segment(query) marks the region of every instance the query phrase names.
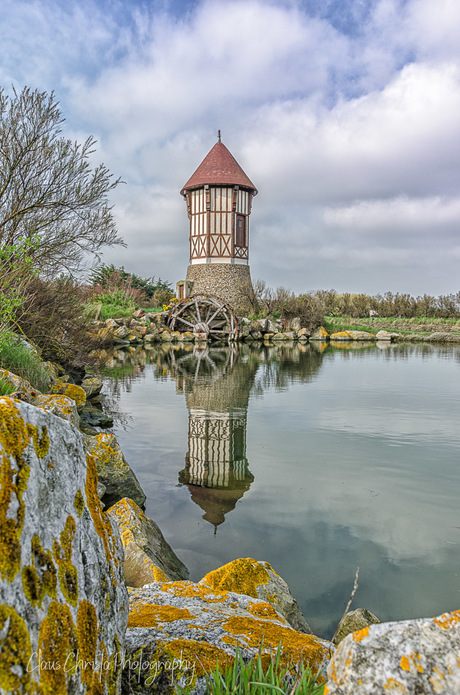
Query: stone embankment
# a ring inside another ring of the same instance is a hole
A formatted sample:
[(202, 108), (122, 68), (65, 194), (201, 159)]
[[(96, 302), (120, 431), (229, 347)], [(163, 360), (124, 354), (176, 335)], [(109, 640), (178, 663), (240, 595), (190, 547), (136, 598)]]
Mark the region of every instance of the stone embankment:
[[(196, 583), (187, 580), (187, 569), (168, 544), (157, 525), (146, 517), (141, 508), (145, 496), (112, 435), (103, 433), (87, 435), (80, 415), (88, 397), (100, 388), (94, 380), (83, 380), (82, 388), (57, 377), (50, 365), (51, 393), (41, 395), (25, 381), (2, 369), (0, 373), (16, 390), (0, 402), (0, 692), (65, 694), (172, 693), (187, 685), (194, 693), (207, 693), (206, 677), (219, 661), (221, 667), (232, 664), (238, 652), (245, 660), (262, 651), (267, 664), (280, 647), (280, 663), (287, 668), (303, 661), (326, 684), (325, 693), (341, 695), (460, 693), (460, 610), (433, 619), (381, 624), (368, 611), (356, 610), (343, 621), (336, 645), (313, 635), (286, 583), (267, 562), (241, 558), (209, 573)], [(112, 505), (105, 513), (100, 499)]]
[[(288, 344), (297, 341), (301, 343), (314, 342), (329, 342), (333, 345), (343, 346), (348, 343), (363, 342), (376, 342), (380, 344), (388, 344), (395, 341), (452, 342), (460, 342), (460, 336), (450, 333), (436, 331), (428, 335), (416, 334), (404, 334), (383, 330), (373, 333), (365, 331), (347, 330), (329, 333), (322, 326), (312, 331), (302, 325), (301, 319), (297, 317), (289, 320), (251, 319), (241, 318), (238, 339), (248, 343), (273, 344)], [(120, 347), (141, 344), (147, 345), (155, 343), (185, 343), (202, 342), (206, 340), (203, 333), (172, 331), (167, 326), (168, 312), (154, 313), (146, 313), (142, 310), (137, 310), (131, 318), (108, 319), (104, 321), (95, 322), (93, 327), (95, 336), (101, 344), (113, 344)]]

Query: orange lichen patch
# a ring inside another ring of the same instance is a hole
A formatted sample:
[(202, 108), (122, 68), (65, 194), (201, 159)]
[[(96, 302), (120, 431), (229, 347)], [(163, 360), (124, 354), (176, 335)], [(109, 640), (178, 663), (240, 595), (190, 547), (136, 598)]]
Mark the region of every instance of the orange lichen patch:
[(45, 424), (43, 427), (40, 435), (37, 427), (29, 423), (27, 425), (28, 432), (32, 439), (35, 451), (39, 459), (40, 458), (44, 458), (48, 452), (50, 443), (47, 426)]
[(275, 651), (281, 643), (281, 661), (283, 665), (301, 661), (308, 664), (313, 669), (318, 669), (325, 657), (327, 649), (323, 643), (314, 636), (305, 634), (269, 621), (234, 616), (228, 619), (222, 626), (229, 634), (221, 639), (225, 642), (232, 645), (243, 644), (258, 649), (263, 642), (264, 650)]
[(403, 683), (393, 678), (389, 678), (384, 684), (383, 686), (386, 691), (390, 691), (393, 694), (399, 693), (401, 695), (407, 695), (407, 690)]
[(113, 585), (117, 584), (114, 573), (114, 566), (119, 566), (119, 560), (116, 556), (116, 542), (114, 532), (108, 516), (103, 512), (100, 500), (97, 491), (97, 473), (95, 461), (91, 455), (87, 454), (87, 475), (85, 487), (88, 507), (97, 533), (103, 541), (106, 557), (109, 564), (112, 578)]
[(40, 657), (40, 694), (45, 695), (65, 695), (67, 691), (67, 681), (75, 671), (78, 651), (77, 635), (70, 610), (67, 605), (52, 601), (49, 607), (47, 615), (40, 624), (38, 644)]
[(56, 569), (53, 562), (51, 550), (43, 550), (38, 534), (35, 534), (31, 540), (31, 565), (22, 567), (22, 581), (24, 593), (32, 605), (41, 606), (45, 595), (56, 597), (57, 579)]
[(80, 489), (79, 489), (76, 494), (74, 500), (74, 507), (76, 510), (79, 517), (81, 517), (82, 514), (85, 507), (85, 503), (83, 495)]
[(247, 609), (250, 613), (257, 617), (268, 619), (280, 620), (280, 617), (277, 613), (273, 606), (268, 603), (249, 603)]
[[(168, 663), (175, 666), (174, 672), (166, 670), (162, 672), (170, 681), (177, 680), (182, 676), (186, 677), (188, 686), (192, 688), (195, 684), (198, 677), (207, 675), (215, 669), (217, 662), (223, 670), (234, 663), (234, 657), (228, 654), (222, 649), (203, 641), (176, 639), (171, 641), (162, 643), (149, 659), (151, 666), (148, 677), (152, 686), (157, 676), (161, 676), (159, 665)], [(155, 692), (154, 687), (151, 692)]]
[(452, 627), (457, 626), (460, 622), (460, 610), (449, 613), (445, 613), (439, 617), (433, 619), (434, 624), (446, 629), (450, 629)]
[(219, 603), (224, 602), (228, 595), (228, 591), (221, 591), (217, 592), (210, 587), (205, 585), (195, 584), (187, 580), (182, 581), (166, 582), (161, 585), (161, 590), (176, 595), (174, 596), (193, 597), (197, 597), (209, 603)]
[(368, 634), (370, 629), (370, 625), (366, 627), (357, 631), (352, 634), (352, 637), (355, 642), (359, 642), (369, 635)]
[[(2, 578), (12, 581), (20, 569), (21, 561), (21, 550), (20, 537), (24, 522), (25, 512), (25, 505), (23, 501), (23, 494), (26, 488), (30, 470), (30, 466), (22, 456), (30, 440), (28, 429), (14, 401), (9, 398), (1, 398), (0, 403), (0, 443), (5, 451), (0, 452), (0, 574)], [(8, 516), (10, 505), (15, 511), (13, 516)]]
[(401, 657), (400, 664), (401, 669), (406, 671), (410, 671), (415, 668), (419, 673), (423, 673), (424, 670), (420, 662), (421, 658), (420, 655), (415, 652), (408, 655), (408, 656), (404, 655)]
[(434, 692), (437, 692), (445, 690), (445, 672), (441, 670), (435, 666), (433, 669), (432, 676), (428, 679), (432, 683)]
[(155, 627), (164, 622), (171, 622), (179, 620), (191, 620), (196, 617), (187, 609), (166, 605), (148, 604), (140, 602), (135, 602), (131, 607), (128, 619), (128, 627)]
[(58, 572), (60, 587), (65, 598), (71, 605), (75, 607), (78, 601), (78, 570), (72, 562), (72, 545), (76, 530), (76, 523), (72, 516), (68, 515), (64, 528), (60, 535), (60, 545), (55, 539), (53, 545), (53, 553), (58, 565)]
[(81, 680), (90, 687), (93, 685), (94, 675), (98, 680), (98, 675), (95, 671), (98, 636), (98, 622), (95, 607), (85, 599), (79, 603), (77, 615), (78, 651), (78, 661), (77, 665), (81, 670)]
[(18, 615), (14, 608), (4, 604), (0, 604), (0, 688), (2, 692), (19, 693), (28, 693), (32, 691), (31, 671), (28, 667), (32, 654), (32, 649), (27, 626), (23, 619)]
[(229, 563), (205, 575), (200, 581), (204, 584), (216, 589), (230, 591), (258, 598), (257, 588), (260, 584), (265, 585), (269, 583), (270, 577), (266, 568), (252, 558), (240, 558)]
[(86, 401), (86, 394), (84, 390), (79, 386), (73, 384), (69, 384), (58, 378), (51, 388), (50, 393), (55, 394), (67, 396), (67, 397), (72, 399), (76, 403), (77, 407), (83, 406)]
[(23, 418), (13, 399), (7, 398), (0, 398), (0, 442), (8, 455), (14, 456), (17, 459), (21, 457), (30, 440), (28, 430)]

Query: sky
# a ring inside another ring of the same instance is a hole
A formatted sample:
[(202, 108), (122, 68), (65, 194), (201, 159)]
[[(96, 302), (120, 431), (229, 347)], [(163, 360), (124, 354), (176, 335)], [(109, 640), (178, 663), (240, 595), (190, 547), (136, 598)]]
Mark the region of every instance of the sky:
[(158, 276), (172, 283), (185, 278), (188, 261), (188, 218), (180, 190), (215, 143), (220, 128), (222, 140), (257, 187), (250, 224), (250, 262), (252, 278), (300, 292), (334, 288), (339, 292), (445, 294), (459, 291), (460, 222), (460, 2), (451, 0), (82, 0), (1, 0), (0, 85), (5, 89), (28, 87), (54, 92), (66, 119), (65, 135), (82, 142), (91, 134), (97, 139), (94, 163), (102, 162), (125, 182), (110, 195), (118, 228), (128, 247), (107, 248), (102, 259), (144, 277)]

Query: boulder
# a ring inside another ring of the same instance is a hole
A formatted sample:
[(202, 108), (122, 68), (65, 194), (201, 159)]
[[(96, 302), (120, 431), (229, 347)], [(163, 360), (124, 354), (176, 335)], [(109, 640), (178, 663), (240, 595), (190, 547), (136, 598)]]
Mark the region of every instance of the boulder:
[(11, 386), (16, 397), (21, 397), (22, 400), (26, 400), (31, 403), (39, 394), (39, 391), (33, 388), (29, 381), (5, 369), (0, 369), (0, 378)]
[(83, 380), (81, 386), (85, 393), (87, 398), (92, 398), (100, 394), (103, 384), (102, 380), (96, 377), (88, 377)]
[(289, 322), (289, 330), (294, 331), (296, 332), (300, 330), (302, 326), (301, 319), (298, 317), (294, 317), (296, 318), (292, 318)]
[(347, 636), (340, 644), (328, 668), (328, 680), (324, 695), (378, 695), (384, 694), (427, 695), (437, 694), (450, 695), (460, 692), (460, 610), (430, 619), (421, 619), (372, 625)]
[(119, 528), (125, 554), (124, 567), (125, 583), (131, 587), (141, 587), (150, 582), (187, 579), (189, 573), (187, 568), (179, 559), (164, 538), (160, 529), (154, 521), (148, 518), (138, 506), (129, 498), (124, 498), (109, 509), (108, 513)]
[(426, 340), (432, 342), (454, 342), (458, 339), (450, 333), (444, 332), (434, 332), (427, 337)]
[(128, 497), (141, 507), (145, 502), (145, 495), (134, 473), (126, 461), (117, 441), (113, 434), (101, 433), (95, 436), (84, 436), (87, 451), (94, 459), (100, 481), (106, 486), (106, 492), (103, 500), (106, 506), (111, 506), (124, 497)]
[(330, 334), (330, 341), (373, 341), (376, 339), (376, 335), (363, 331), (357, 331), (352, 330), (348, 331), (342, 331)]
[(171, 334), (170, 331), (166, 330), (163, 330), (160, 334), (160, 340), (164, 342), (168, 342), (172, 340)]
[(98, 693), (107, 695), (120, 692), (120, 667), (124, 654), (124, 636), (127, 620), (128, 598), (122, 575), (123, 552), (118, 532), (103, 512), (96, 492), (97, 474), (93, 460), (86, 456), (81, 434), (66, 421), (34, 406), (7, 398), (0, 398), (0, 496), (0, 595), (0, 689), (2, 693)]
[(33, 404), (37, 407), (47, 411), (69, 422), (78, 428), (80, 420), (76, 405), (74, 400), (66, 396), (58, 395), (39, 395), (34, 399)]
[(144, 342), (155, 342), (159, 340), (160, 340), (160, 334), (158, 330), (158, 329), (153, 326), (150, 326), (147, 333), (145, 334), (144, 338)]
[(325, 328), (322, 326), (314, 330), (310, 337), (310, 341), (325, 341), (329, 340), (329, 335)]
[(158, 582), (130, 592), (130, 612), (125, 644), (127, 651), (123, 676), (123, 691), (133, 693), (146, 693), (161, 692), (172, 692), (175, 685), (190, 687), (192, 693), (207, 693), (205, 675), (214, 669), (218, 661), (222, 669), (233, 663), (237, 651), (246, 660), (256, 655), (260, 649), (269, 658), (275, 655), (280, 644), (280, 665), (285, 668), (301, 662), (309, 665), (315, 674), (324, 669), (334, 645), (319, 638), (295, 631), (271, 604), (249, 596), (215, 589), (203, 584), (182, 581), (178, 582)]
[(130, 334), (130, 330), (127, 326), (123, 325), (122, 325), (115, 330), (113, 334), (116, 339), (126, 342)]
[(86, 404), (86, 394), (83, 388), (77, 385), (70, 383), (58, 378), (50, 388), (50, 393), (55, 394), (62, 395), (72, 399), (75, 403), (79, 411)]
[(297, 602), (293, 597), (286, 582), (276, 573), (268, 562), (255, 560), (251, 558), (240, 558), (206, 574), (198, 583), (219, 590), (231, 591), (260, 599), (269, 603), (282, 615), (295, 630), (308, 634), (312, 632), (301, 611)]
[(137, 319), (144, 317), (146, 313), (144, 309), (140, 308), (133, 312), (133, 316), (136, 320)]
[(379, 330), (376, 335), (376, 339), (379, 341), (392, 341), (398, 338), (399, 334), (397, 333), (389, 332), (385, 330)]
[(379, 619), (367, 609), (359, 608), (347, 613), (341, 620), (338, 627), (336, 635), (333, 641), (337, 645), (349, 634), (362, 629), (370, 625), (380, 623)]

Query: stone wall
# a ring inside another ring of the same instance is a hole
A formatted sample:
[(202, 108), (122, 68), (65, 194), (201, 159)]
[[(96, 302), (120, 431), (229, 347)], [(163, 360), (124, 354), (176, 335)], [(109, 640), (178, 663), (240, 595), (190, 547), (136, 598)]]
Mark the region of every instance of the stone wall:
[(192, 293), (207, 293), (215, 295), (219, 297), (226, 302), (240, 315), (246, 313), (250, 308), (248, 300), (248, 287), (252, 286), (249, 266), (243, 265), (224, 263), (204, 264), (188, 265), (186, 281), (193, 282)]

